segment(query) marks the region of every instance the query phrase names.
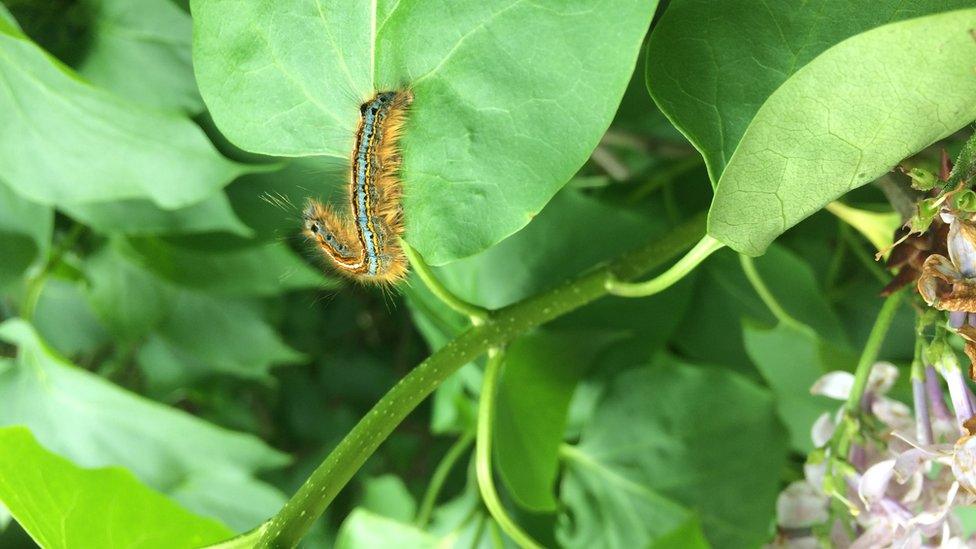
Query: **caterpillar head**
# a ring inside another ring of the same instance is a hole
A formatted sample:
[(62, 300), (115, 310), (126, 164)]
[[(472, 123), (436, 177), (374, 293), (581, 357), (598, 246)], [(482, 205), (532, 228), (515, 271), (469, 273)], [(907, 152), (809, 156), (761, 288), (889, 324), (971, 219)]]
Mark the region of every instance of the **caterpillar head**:
[(304, 232), (307, 237), (314, 242), (332, 259), (339, 264), (345, 264), (356, 260), (354, 251), (343, 223), (333, 211), (314, 200), (309, 200), (303, 213)]

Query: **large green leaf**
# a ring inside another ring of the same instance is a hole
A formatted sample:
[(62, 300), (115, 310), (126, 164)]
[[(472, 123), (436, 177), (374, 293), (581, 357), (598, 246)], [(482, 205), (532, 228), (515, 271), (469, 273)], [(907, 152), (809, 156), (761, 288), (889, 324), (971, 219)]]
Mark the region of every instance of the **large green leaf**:
[(825, 397), (812, 395), (810, 390), (816, 380), (831, 370), (852, 370), (857, 360), (855, 355), (839, 351), (826, 341), (822, 339), (807, 326), (780, 324), (773, 328), (763, 328), (751, 323), (744, 323), (744, 339), (747, 352), (770, 387), (776, 400), (777, 412), (790, 433), (791, 443), (794, 449), (804, 454), (813, 450), (811, 428), (821, 413), (837, 410), (838, 403)]
[(709, 549), (711, 546), (706, 539), (702, 531), (700, 522), (696, 517), (692, 516), (685, 523), (659, 538), (652, 543), (649, 549)]
[(40, 546), (50, 549), (64, 549), (76, 547), (188, 549), (213, 543), (232, 536), (231, 531), (216, 521), (195, 515), (139, 482), (130, 472), (120, 468), (90, 470), (82, 469), (65, 459), (45, 450), (24, 427), (0, 428), (0, 500)]
[(498, 402), (494, 423), (496, 465), (505, 484), (517, 503), (534, 512), (554, 511), (557, 506), (555, 491), (559, 462), (558, 451), (563, 438), (570, 399), (580, 378), (591, 364), (596, 353), (608, 342), (606, 338), (583, 332), (540, 332), (520, 339), (506, 352), (504, 372), (498, 390)]
[(115, 233), (134, 235), (216, 232), (222, 231), (248, 237), (252, 232), (236, 215), (224, 193), (217, 192), (202, 201), (187, 207), (174, 210), (162, 209), (149, 200), (122, 200), (107, 202), (62, 204), (59, 208), (66, 214), (97, 231), (110, 234)]
[[(689, 309), (696, 312), (684, 318), (675, 335), (673, 341), (683, 353), (696, 359), (734, 367), (746, 371), (752, 371), (752, 362), (746, 352), (742, 338), (742, 324), (744, 318), (756, 320), (767, 326), (773, 326), (776, 320), (762, 301), (746, 277), (735, 253), (724, 251), (715, 254), (703, 265)], [(758, 272), (770, 290), (788, 313), (811, 327), (820, 335), (842, 348), (850, 345), (850, 339), (837, 315), (823, 296), (810, 265), (783, 246), (773, 245), (767, 254), (755, 261)]]
[(304, 356), (287, 346), (265, 321), (259, 304), (250, 301), (222, 299), (193, 292), (181, 292), (174, 301), (167, 318), (163, 321), (140, 354), (140, 363), (149, 371), (154, 365), (171, 364), (183, 365), (192, 378), (215, 372), (227, 373), (242, 377), (270, 381), (268, 370), (272, 365), (299, 362)]
[[(180, 411), (143, 399), (67, 362), (40, 340), (32, 327), (23, 320), (15, 319), (0, 324), (0, 338), (18, 347), (17, 361), (3, 360), (0, 366), (0, 425), (22, 424), (28, 426), (43, 445), (85, 467), (120, 465), (132, 470), (143, 482), (175, 497), (189, 508), (203, 514), (220, 518), (236, 529), (252, 527), (275, 511), (273, 504), (260, 508), (224, 489), (228, 475), (236, 477), (238, 486), (260, 491), (264, 485), (251, 476), (255, 471), (283, 465), (287, 459), (254, 437), (221, 429)], [(208, 490), (199, 490), (200, 486), (213, 486)], [(181, 493), (188, 486), (197, 489)]]
[(409, 87), (416, 96), (403, 140), (406, 237), (434, 265), (477, 253), (524, 226), (584, 162), (611, 120), (630, 75), (657, 0), (574, 0), (542, 5), (521, 0), (403, 2), (384, 0), (378, 2), (238, 0), (194, 0), (194, 64), (201, 92), (219, 127), (235, 144), (251, 151), (286, 156), (326, 155), (344, 159), (350, 155), (359, 118), (359, 105), (376, 91)]
[(127, 260), (121, 253), (123, 242), (117, 240), (107, 245), (87, 258), (83, 269), (89, 282), (88, 298), (102, 322), (119, 341), (137, 341), (143, 338), (159, 325), (167, 317), (178, 294), (176, 287), (164, 283), (150, 272)]
[(21, 197), (12, 191), (2, 180), (2, 168), (0, 168), (0, 259), (0, 289), (17, 280), (27, 267), (39, 258), (42, 252), (46, 251), (50, 243), (54, 217), (51, 208), (34, 203)]
[(148, 199), (165, 208), (177, 208), (201, 201), (245, 171), (246, 167), (232, 162), (219, 155), (200, 129), (184, 117), (141, 107), (87, 84), (68, 68), (52, 58), (12, 26), (0, 23), (0, 177), (18, 193), (39, 203), (56, 204), (83, 202), (101, 202), (125, 199)]
[(364, 483), (363, 494), (361, 504), (362, 508), (381, 516), (405, 522), (412, 521), (416, 515), (417, 503), (402, 479), (394, 475), (389, 474), (368, 479)]
[(522, 230), (482, 253), (434, 270), (451, 290), (470, 301), (490, 308), (499, 308), (554, 287), (584, 270), (639, 246), (655, 235), (667, 232), (662, 216), (648, 216), (643, 212), (603, 202), (572, 188), (566, 188), (555, 196), (541, 213)]
[[(540, 214), (522, 230), (482, 253), (435, 269), (438, 277), (456, 294), (472, 302), (494, 308), (504, 306), (553, 287), (590, 267), (636, 247), (666, 230), (662, 215), (643, 215), (628, 208), (603, 202), (570, 188), (560, 191)], [(613, 334), (630, 337), (615, 348), (615, 352), (632, 366), (634, 360), (643, 361), (672, 334), (690, 300), (692, 285), (683, 282), (667, 292), (647, 299), (605, 298), (555, 321), (552, 325), (562, 330), (592, 330), (598, 338)], [(406, 291), (416, 324), (433, 348), (437, 349), (463, 330), (469, 323), (431, 295), (417, 279)], [(445, 382), (435, 393), (433, 421), (435, 431), (457, 430), (469, 425), (471, 400), (465, 387), (480, 387), (478, 370), (466, 367)]]
[(89, 258), (85, 266), (86, 275), (91, 284), (90, 299), (102, 321), (119, 339), (132, 342), (148, 339), (139, 352), (138, 357), (150, 383), (158, 389), (183, 385), (190, 381), (220, 372), (246, 378), (269, 380), (268, 370), (272, 365), (296, 362), (303, 356), (287, 346), (267, 322), (260, 302), (185, 289), (160, 278), (151, 272), (129, 261), (122, 253), (123, 244), (118, 240)]
[(773, 92), (824, 51), (843, 40), (887, 23), (975, 5), (974, 0), (881, 0), (865, 3), (837, 0), (764, 2), (760, 0), (671, 0), (649, 39), (646, 72), (648, 88), (658, 105), (701, 152), (705, 159), (713, 182), (717, 182), (750, 123)]
[(0, 2), (0, 28), (4, 29), (5, 33), (9, 29), (18, 30), (19, 32), (20, 28), (15, 19), (6, 7)]
[(754, 118), (719, 181), (709, 216), (709, 233), (737, 251), (759, 255), (779, 234), (841, 195), (884, 174), (905, 158), (976, 119), (976, 74), (973, 70), (976, 46), (970, 31), (976, 24), (976, 8), (885, 25), (852, 38), (825, 52), (776, 90)]
[(56, 278), (47, 278), (37, 302), (32, 320), (35, 327), (44, 340), (60, 353), (70, 355), (93, 351), (110, 340), (109, 334), (93, 310), (85, 294), (85, 289), (82, 283)]
[(195, 114), (204, 108), (196, 87), (191, 58), (192, 25), (189, 15), (169, 0), (87, 0), (93, 15), (92, 39), (85, 57), (78, 67), (79, 73), (95, 85), (112, 91), (134, 102), (155, 108)]
[(321, 272), (313, 269), (281, 242), (275, 242), (239, 249), (196, 249), (177, 241), (147, 237), (130, 239), (120, 248), (126, 256), (147, 270), (180, 286), (214, 294), (233, 295), (276, 295), (288, 290), (333, 287), (336, 283), (323, 277)]
[[(906, 157), (976, 119), (976, 76), (971, 69), (976, 47), (969, 30), (976, 24), (976, 10), (970, 9), (916, 18), (871, 28), (886, 21), (947, 8), (944, 2), (924, 3), (919, 10), (904, 10), (886, 3), (879, 16), (847, 18), (827, 9), (822, 17), (799, 16), (796, 26), (773, 25), (785, 45), (767, 47), (741, 28), (752, 28), (756, 23), (741, 24), (742, 18), (767, 7), (741, 11), (739, 17), (707, 17), (722, 26), (735, 27), (734, 31), (747, 46), (732, 47), (718, 62), (715, 52), (698, 49), (669, 61), (686, 71), (697, 63), (710, 65), (703, 82), (684, 82), (673, 76), (676, 71), (657, 68), (654, 54), (661, 48), (674, 48), (667, 25), (650, 50), (649, 83), (657, 100), (684, 130), (685, 122), (698, 127), (689, 134), (707, 136), (712, 143), (704, 146), (717, 187), (709, 218), (709, 233), (739, 252), (760, 255), (776, 236), (839, 196), (878, 177)], [(709, 95), (705, 100), (693, 99), (694, 108), (669, 104), (669, 100), (690, 90)], [(832, 27), (834, 19), (857, 21), (840, 25), (844, 32), (822, 38), (815, 30), (821, 26)], [(688, 18), (703, 8), (697, 5), (678, 9), (674, 20), (688, 26)], [(710, 28), (699, 25), (687, 37), (711, 45)], [(719, 85), (752, 90), (757, 79), (763, 83), (759, 92), (725, 92)], [(791, 20), (793, 9), (784, 7), (771, 18)], [(775, 55), (771, 66), (766, 66), (766, 51), (787, 50)], [(781, 36), (808, 35), (797, 43)], [(729, 159), (723, 171), (717, 159), (724, 155)], [(805, 40), (822, 45), (804, 49)], [(755, 75), (778, 72), (772, 79)], [(737, 138), (731, 120), (742, 134)], [(822, 10), (824, 6), (816, 3), (811, 9)]]
[(720, 547), (754, 547), (765, 541), (779, 486), (778, 474), (786, 458), (786, 435), (776, 418), (770, 393), (728, 370), (694, 367), (670, 358), (657, 365), (626, 371), (614, 379), (582, 433), (580, 443), (566, 452), (568, 465), (561, 496), (568, 508), (560, 522), (559, 538), (566, 547), (642, 547), (688, 520), (679, 504), (698, 512), (709, 541)]
[(338, 535), (335, 545), (335, 549), (359, 549), (371, 547), (395, 547), (405, 549), (433, 549), (440, 547), (438, 538), (412, 525), (378, 515), (363, 509), (355, 509), (344, 521)]

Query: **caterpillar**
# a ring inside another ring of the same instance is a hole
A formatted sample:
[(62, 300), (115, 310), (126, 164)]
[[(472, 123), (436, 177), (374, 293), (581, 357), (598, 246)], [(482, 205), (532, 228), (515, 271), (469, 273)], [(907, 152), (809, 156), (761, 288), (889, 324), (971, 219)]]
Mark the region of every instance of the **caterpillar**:
[(352, 215), (343, 215), (313, 199), (308, 199), (303, 215), (305, 236), (313, 242), (329, 260), (338, 272), (360, 282), (392, 284), (405, 277), (407, 270), (407, 260), (399, 241), (403, 228), (399, 171), (401, 156), (398, 146), (408, 107), (414, 98), (409, 91), (389, 91), (378, 93), (360, 107), (361, 117), (352, 154), (348, 197)]

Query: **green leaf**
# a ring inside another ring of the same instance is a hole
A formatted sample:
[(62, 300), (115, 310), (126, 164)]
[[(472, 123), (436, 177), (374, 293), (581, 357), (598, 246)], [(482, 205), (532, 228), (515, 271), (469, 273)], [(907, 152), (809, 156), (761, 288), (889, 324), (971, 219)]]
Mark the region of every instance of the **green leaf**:
[(891, 248), (896, 230), (903, 224), (900, 214), (894, 211), (878, 212), (851, 207), (838, 201), (827, 204), (826, 209), (843, 221), (859, 231), (872, 245), (876, 251), (883, 252)]
[(408, 522), (413, 520), (416, 514), (417, 504), (413, 496), (400, 478), (394, 475), (388, 474), (366, 480), (364, 484), (364, 491), (361, 503), (363, 509), (380, 516), (403, 522)]
[(257, 238), (267, 241), (279, 240), (291, 237), (301, 239), (301, 210), (307, 198), (315, 198), (321, 201), (342, 200), (348, 194), (347, 176), (343, 165), (337, 159), (326, 157), (308, 157), (289, 160), (279, 170), (249, 174), (235, 180), (226, 190), (234, 211), (247, 226), (252, 228)]
[(232, 532), (218, 522), (195, 515), (139, 482), (131, 473), (121, 468), (83, 469), (40, 446), (28, 430), (22, 427), (0, 428), (0, 499), (9, 509), (17, 521), (40, 546), (52, 549), (76, 547), (124, 548), (133, 547), (165, 549), (208, 545), (230, 537)]
[(3, 179), (14, 191), (35, 202), (52, 205), (134, 199), (147, 199), (164, 208), (179, 208), (202, 201), (248, 168), (221, 157), (200, 129), (184, 117), (144, 108), (89, 85), (14, 28), (0, 28), (0, 163), (3, 167)]
[[(719, 251), (702, 265), (697, 288), (689, 309), (696, 313), (686, 317), (675, 333), (674, 341), (681, 351), (692, 358), (733, 367), (743, 371), (752, 371), (752, 362), (746, 353), (742, 338), (742, 318), (750, 318), (770, 327), (777, 322), (745, 276), (737, 256), (731, 251)], [(822, 337), (843, 348), (849, 345), (849, 338), (839, 318), (824, 298), (810, 265), (785, 247), (774, 244), (766, 254), (755, 261), (757, 269), (771, 292), (790, 315), (813, 328)]]
[(20, 278), (23, 272), (44, 252), (48, 249), (52, 235), (54, 215), (51, 208), (34, 203), (16, 194), (3, 182), (0, 173), (0, 258), (0, 289)]
[(20, 32), (20, 28), (17, 22), (8, 9), (0, 2), (0, 32)]
[[(651, 34), (647, 50), (647, 86), (658, 105), (704, 156), (713, 183), (717, 183), (750, 124), (773, 93), (826, 50), (848, 38), (885, 24), (945, 11), (973, 6), (972, 0), (880, 0), (864, 4), (842, 0), (767, 2), (756, 0), (672, 0)], [(859, 56), (846, 74), (854, 74), (853, 83), (872, 83), (873, 77), (861, 72), (876, 60)], [(927, 57), (921, 50), (913, 56), (918, 63)], [(917, 87), (925, 86), (926, 77), (920, 72)], [(856, 96), (832, 92), (839, 98), (852, 98)], [(871, 50), (855, 49), (851, 53), (862, 54)], [(839, 75), (830, 75), (830, 84), (834, 84)], [(866, 89), (857, 96), (870, 98)], [(877, 84), (888, 81), (883, 76)], [(796, 76), (804, 81), (810, 77)]]
[(175, 299), (167, 317), (158, 327), (154, 335), (140, 354), (140, 363), (150, 372), (160, 359), (179, 363), (194, 376), (215, 372), (227, 373), (247, 378), (270, 380), (268, 370), (272, 365), (298, 362), (303, 359), (303, 355), (288, 347), (264, 320), (258, 303), (241, 300), (218, 299), (206, 294), (182, 291)]
[(513, 303), (544, 290), (550, 289), (595, 264), (606, 261), (646, 242), (654, 236), (667, 231), (663, 217), (602, 202), (579, 191), (567, 188), (556, 195), (538, 216), (522, 230), (478, 255), (460, 260), (434, 271), (452, 291), (467, 300), (489, 308), (499, 308)]
[[(0, 425), (22, 424), (28, 426), (43, 445), (85, 467), (120, 465), (134, 472), (139, 479), (156, 489), (172, 494), (191, 510), (225, 520), (233, 529), (251, 528), (277, 510), (275, 506), (259, 507), (252, 502), (236, 500), (233, 491), (219, 491), (228, 475), (238, 475), (240, 485), (266, 486), (252, 477), (255, 471), (283, 465), (288, 459), (252, 436), (224, 430), (185, 413), (139, 397), (67, 362), (41, 341), (32, 327), (23, 320), (13, 319), (0, 324), (0, 339), (19, 347), (16, 361), (0, 360)], [(215, 487), (194, 492), (193, 497), (180, 495), (180, 489), (189, 485)], [(235, 509), (234, 513), (225, 515), (227, 508)]]
[(220, 191), (202, 201), (187, 207), (174, 210), (163, 209), (148, 200), (122, 200), (107, 202), (76, 204), (61, 204), (60, 209), (71, 217), (101, 233), (117, 233), (133, 235), (219, 232), (221, 231), (247, 237), (253, 232), (237, 217), (226, 196)]
[(568, 549), (583, 548), (620, 548), (642, 547), (679, 526), (690, 516), (690, 511), (653, 489), (648, 484), (613, 461), (613, 456), (604, 456), (574, 447), (563, 451), (565, 466), (559, 497), (567, 509), (560, 515), (556, 534), (561, 546)]
[[(860, 344), (866, 342), (884, 301), (879, 295), (883, 285), (874, 279), (857, 281), (844, 287), (838, 297), (837, 310), (843, 322), (846, 332), (850, 334), (852, 340)], [(878, 359), (909, 363), (914, 355), (915, 337), (886, 337)], [(890, 330), (890, 334), (914, 334), (917, 312), (911, 300), (905, 300), (898, 309)]]
[(496, 465), (505, 484), (514, 500), (523, 507), (534, 512), (554, 511), (558, 505), (554, 495), (559, 463), (558, 452), (563, 438), (569, 404), (578, 380), (592, 363), (597, 352), (607, 343), (607, 339), (583, 332), (540, 332), (519, 339), (507, 350), (504, 372), (499, 385), (494, 428)]
[(395, 547), (405, 549), (433, 549), (440, 547), (438, 538), (425, 532), (414, 526), (385, 517), (364, 509), (354, 509), (343, 523), (339, 531), (335, 545), (335, 549), (358, 549), (372, 547)]
[(78, 68), (80, 74), (95, 85), (110, 90), (132, 102), (159, 109), (195, 114), (204, 109), (196, 87), (191, 58), (192, 25), (189, 15), (169, 0), (93, 0), (88, 2), (93, 16), (92, 41), (86, 56)]
[(87, 258), (84, 267), (85, 274), (90, 284), (88, 298), (103, 324), (119, 339), (126, 341), (136, 341), (146, 336), (166, 318), (178, 293), (176, 289), (164, 283), (150, 272), (130, 262), (122, 255), (123, 241), (116, 240)]
[(710, 549), (711, 546), (706, 539), (701, 527), (700, 520), (696, 517), (692, 516), (685, 523), (659, 538), (651, 544), (649, 549)]
[(851, 38), (824, 52), (785, 82), (764, 103), (749, 126), (719, 180), (709, 216), (708, 233), (737, 251), (751, 255), (760, 255), (778, 235), (848, 191), (865, 184), (892, 169), (898, 162), (976, 119), (976, 74), (972, 69), (976, 46), (970, 31), (976, 24), (976, 8), (925, 17), (879, 27)]
[[(644, 243), (667, 230), (662, 212), (652, 209), (650, 214), (603, 202), (568, 187), (556, 195), (543, 211), (522, 230), (486, 251), (434, 270), (445, 285), (462, 298), (489, 308), (502, 307), (552, 288), (596, 264), (607, 261)], [(639, 350), (631, 349), (643, 359), (651, 356), (652, 350), (664, 343), (676, 327), (689, 300), (691, 285), (684, 283), (649, 299), (606, 298), (555, 321), (553, 325), (559, 328), (630, 334), (641, 343)]]
[(582, 433), (580, 443), (566, 451), (567, 471), (561, 496), (569, 511), (560, 518), (559, 540), (567, 547), (642, 547), (684, 523), (688, 516), (681, 506), (696, 510), (711, 543), (721, 547), (758, 547), (767, 537), (768, 525), (773, 516), (779, 485), (778, 471), (785, 465), (787, 437), (776, 418), (770, 393), (728, 370), (694, 367), (669, 358), (654, 366), (628, 370), (614, 379)]
[(270, 379), (268, 371), (272, 365), (297, 362), (304, 357), (286, 345), (265, 319), (261, 304), (255, 301), (183, 289), (134, 264), (122, 255), (124, 243), (118, 241), (93, 255), (86, 264), (86, 273), (91, 283), (90, 299), (105, 324), (121, 339), (132, 342), (148, 337), (148, 342), (139, 350), (138, 359), (146, 374), (150, 385), (159, 391), (172, 390), (217, 372), (266, 381)]
[(91, 352), (109, 341), (109, 335), (97, 317), (85, 295), (85, 289), (83, 284), (56, 278), (49, 278), (45, 283), (37, 303), (32, 320), (39, 334), (57, 351), (66, 355), (73, 355), (84, 352)]
[(774, 394), (778, 414), (790, 434), (792, 447), (801, 453), (806, 454), (813, 450), (811, 429), (817, 418), (825, 412), (833, 412), (839, 407), (839, 403), (825, 397), (812, 395), (810, 390), (816, 380), (829, 371), (840, 370), (852, 371), (857, 359), (855, 355), (837, 350), (806, 326), (795, 326), (780, 324), (770, 329), (762, 328), (748, 322), (743, 324), (745, 347), (750, 357)]
[(401, 3), (391, 0), (369, 3), (352, 3), (336, 0), (284, 3), (267, 0), (194, 0), (194, 63), (201, 92), (219, 127), (235, 144), (250, 151), (285, 156), (322, 155), (345, 159), (350, 155), (360, 115), (359, 105), (379, 90), (409, 87), (415, 96), (403, 142), (406, 237), (432, 265), (478, 253), (524, 226), (585, 161), (611, 120), (631, 74), (641, 42), (656, 6), (656, 0), (579, 0), (542, 5), (518, 0)]
[(312, 269), (281, 242), (273, 242), (248, 248), (219, 250), (195, 249), (177, 241), (146, 237), (129, 239), (122, 250), (127, 257), (144, 268), (163, 278), (183, 287), (216, 294), (257, 296), (276, 295), (289, 290), (334, 287), (335, 283), (324, 278), (320, 272)]

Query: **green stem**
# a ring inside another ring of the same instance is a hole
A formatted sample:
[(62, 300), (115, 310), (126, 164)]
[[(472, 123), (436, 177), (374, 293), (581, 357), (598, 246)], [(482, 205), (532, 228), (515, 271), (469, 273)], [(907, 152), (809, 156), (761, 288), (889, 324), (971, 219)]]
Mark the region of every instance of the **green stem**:
[(887, 296), (872, 328), (862, 352), (855, 371), (855, 378), (846, 405), (847, 414), (854, 415), (859, 414), (861, 403), (873, 365), (876, 361), (882, 345), (899, 307), (904, 291), (899, 291)]
[(33, 276), (29, 278), (24, 302), (21, 308), (20, 316), (29, 321), (33, 318), (39, 299), (48, 276), (60, 263), (65, 253), (74, 247), (85, 231), (85, 225), (75, 223), (52, 251), (41, 269)]
[(401, 240), (402, 247), (415, 271), (430, 291), (450, 308), (469, 317), (474, 326), (483, 324), (490, 314), (488, 310), (468, 302), (458, 297), (445, 287), (436, 276), (420, 254), (405, 242)]
[(682, 175), (702, 165), (702, 157), (698, 155), (694, 155), (686, 158), (680, 159), (670, 165), (655, 170), (653, 176), (645, 183), (636, 189), (631, 195), (627, 197), (627, 203), (632, 204), (636, 203), (645, 198), (658, 189), (666, 186)]
[(424, 528), (428, 523), (439, 494), (450, 472), (456, 463), (464, 454), (474, 440), (473, 434), (469, 432), (462, 435), (448, 450), (434, 471), (418, 512), (415, 523), (420, 528)]
[(690, 246), (703, 235), (705, 226), (704, 215), (698, 215), (662, 238), (655, 238), (643, 247), (625, 255), (608, 265), (591, 271), (557, 287), (496, 311), (481, 326), (472, 326), (425, 360), (393, 387), (335, 448), (297, 492), (269, 522), (258, 547), (293, 547), (324, 511), (342, 488), (400, 422), (442, 382), (462, 366), (485, 353), (490, 347), (499, 347), (528, 331), (606, 295), (607, 280), (633, 278), (657, 267)]
[(725, 246), (720, 242), (706, 234), (689, 252), (670, 268), (658, 276), (650, 280), (637, 283), (622, 281), (615, 277), (609, 277), (606, 282), (606, 290), (611, 294), (624, 297), (645, 297), (661, 292), (679, 281), (710, 255)]
[[(883, 342), (896, 314), (903, 295), (905, 291), (897, 291), (886, 298), (872, 328), (862, 352), (854, 373), (855, 378), (844, 409), (844, 416), (834, 432), (830, 446), (836, 450), (835, 455), (846, 461), (849, 457), (852, 443), (854, 438), (860, 430), (861, 404), (873, 366), (877, 359)], [(842, 497), (836, 493), (835, 497)]]
[(794, 327), (800, 327), (804, 325), (794, 318), (782, 307), (763, 280), (755, 266), (753, 258), (740, 254), (740, 262), (747, 278), (760, 298), (774, 316), (780, 323)]
[(478, 485), (483, 501), (489, 512), (501, 528), (519, 547), (531, 549), (542, 549), (542, 547), (518, 526), (516, 522), (509, 516), (500, 499), (494, 484), (491, 464), (492, 436), (495, 402), (501, 371), (504, 364), (504, 350), (491, 348), (485, 370), (478, 411), (476, 453), (475, 467)]
[(837, 242), (830, 260), (825, 278), (825, 289), (827, 293), (832, 293), (835, 287), (842, 268), (843, 267), (846, 248), (846, 241), (842, 236), (843, 231), (847, 230), (847, 226), (842, 220), (838, 219), (838, 235)]
[(883, 284), (888, 284), (891, 278), (868, 251), (864, 247), (862, 241), (849, 227), (845, 222), (841, 235), (846, 241), (857, 259)]

